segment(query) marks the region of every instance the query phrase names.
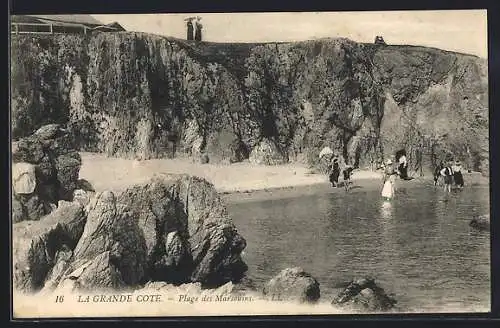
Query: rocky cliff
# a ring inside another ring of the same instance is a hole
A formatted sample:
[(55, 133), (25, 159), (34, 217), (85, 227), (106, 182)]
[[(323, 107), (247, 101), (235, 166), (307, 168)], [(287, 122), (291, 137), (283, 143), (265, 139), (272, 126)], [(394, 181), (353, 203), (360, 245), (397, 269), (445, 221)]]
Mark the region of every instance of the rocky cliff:
[(46, 123), (65, 123), (72, 134), (75, 147), (81, 150), (103, 152), (109, 155), (144, 158), (207, 154), (211, 161), (239, 161), (270, 148), (272, 160), (254, 160), (271, 164), (293, 160), (315, 162), (322, 146), (330, 145), (352, 164), (364, 165), (406, 146), (411, 163), (420, 157), (426, 166), (449, 154), (465, 162), (469, 168), (488, 173), (488, 89), (486, 60), (474, 56), (421, 47), (388, 45), (361, 44), (345, 39), (326, 39), (289, 43), (237, 44), (195, 43), (153, 35), (126, 32), (96, 34), (91, 36), (68, 35), (46, 36), (13, 36), (11, 43), (12, 125), (14, 138), (25, 136)]

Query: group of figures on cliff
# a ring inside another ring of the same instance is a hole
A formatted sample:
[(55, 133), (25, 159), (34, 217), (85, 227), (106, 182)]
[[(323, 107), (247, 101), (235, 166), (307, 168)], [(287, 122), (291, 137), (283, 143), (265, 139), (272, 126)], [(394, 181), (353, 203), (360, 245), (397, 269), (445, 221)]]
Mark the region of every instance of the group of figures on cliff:
[[(202, 40), (202, 30), (201, 17), (197, 16), (198, 17), (192, 17), (186, 18), (187, 24), (187, 40), (203, 41)], [(197, 20), (195, 21), (195, 25), (194, 27), (193, 24), (192, 20)], [(195, 30), (194, 29), (195, 26)]]
[[(382, 171), (382, 188), (381, 195), (384, 199), (389, 200), (393, 198), (395, 193), (395, 185), (397, 176), (400, 180), (407, 181), (414, 179), (408, 173), (408, 161), (406, 151), (403, 149), (398, 151), (385, 162), (379, 161), (375, 169)], [(461, 161), (448, 159), (447, 161), (442, 161), (434, 168), (433, 178), (435, 186), (442, 185), (445, 192), (451, 192), (453, 184), (458, 190), (462, 190), (464, 186), (464, 181), (462, 171)], [(319, 155), (321, 156), (329, 155), (329, 165), (328, 170), (329, 180), (333, 187), (338, 187), (343, 185), (348, 192), (352, 183), (351, 179), (353, 174), (356, 169), (353, 165), (346, 164), (342, 156), (335, 155), (332, 151), (325, 151)], [(342, 172), (343, 184), (339, 183), (339, 178)]]

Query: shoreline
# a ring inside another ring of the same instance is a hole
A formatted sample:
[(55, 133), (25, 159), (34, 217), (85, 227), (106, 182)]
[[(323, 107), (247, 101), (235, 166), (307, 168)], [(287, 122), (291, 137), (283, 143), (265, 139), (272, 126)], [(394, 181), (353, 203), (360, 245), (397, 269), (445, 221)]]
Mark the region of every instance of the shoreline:
[[(256, 165), (246, 162), (230, 164), (204, 164), (194, 163), (190, 158), (160, 159), (155, 159), (140, 161), (106, 156), (102, 154), (81, 152), (82, 164), (80, 171), (80, 178), (89, 181), (96, 191), (110, 190), (115, 191), (121, 191), (135, 184), (145, 183), (157, 173), (188, 174), (203, 178), (212, 183), (217, 191), (226, 202), (243, 202), (296, 197), (324, 193), (332, 193), (345, 192), (343, 187), (333, 189), (326, 174), (313, 173), (306, 165), (295, 163), (274, 166)], [(361, 169), (353, 172), (352, 178), (354, 189), (361, 186), (371, 188), (380, 186), (382, 176), (380, 171), (373, 171)], [(489, 184), (489, 179), (478, 173), (464, 173), (465, 180), (477, 180), (473, 184)], [(430, 174), (410, 180), (410, 184), (418, 182), (431, 182), (432, 178)], [(341, 177), (338, 182), (343, 182)]]

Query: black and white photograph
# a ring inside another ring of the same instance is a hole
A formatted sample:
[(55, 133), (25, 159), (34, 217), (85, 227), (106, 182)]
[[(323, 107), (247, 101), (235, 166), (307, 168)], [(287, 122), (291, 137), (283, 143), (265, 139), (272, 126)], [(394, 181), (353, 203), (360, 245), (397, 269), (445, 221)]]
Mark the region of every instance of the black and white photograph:
[(13, 318), (47, 318), (308, 315), (442, 313), (487, 313), (491, 311), (489, 119), (487, 10), (428, 10), (416, 11), (303, 12), (10, 15), (10, 71), (11, 199)]

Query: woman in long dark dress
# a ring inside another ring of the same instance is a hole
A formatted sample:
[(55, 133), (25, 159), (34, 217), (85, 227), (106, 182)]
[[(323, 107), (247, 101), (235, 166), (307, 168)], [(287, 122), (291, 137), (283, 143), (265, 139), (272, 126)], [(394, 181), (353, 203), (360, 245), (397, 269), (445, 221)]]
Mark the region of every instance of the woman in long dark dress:
[(406, 151), (402, 150), (401, 150), (396, 155), (398, 163), (398, 171), (401, 179), (406, 180), (408, 180), (407, 168), (408, 166), (406, 155)]
[(340, 173), (340, 167), (337, 158), (334, 158), (330, 169), (329, 180), (331, 183), (333, 188), (337, 186)]
[(202, 20), (200, 19), (202, 18), (198, 17), (196, 22), (195, 23), (195, 41), (202, 41), (202, 30), (203, 26), (200, 21)]
[(441, 177), (441, 173), (440, 173), (444, 166), (443, 162), (439, 162), (441, 163), (435, 168), (434, 173), (434, 185), (436, 186), (438, 183), (439, 178)]
[(464, 185), (464, 181), (463, 176), (461, 172), (461, 165), (460, 161), (457, 160), (455, 163), (456, 164), (452, 166), (453, 176), (453, 178), (455, 185), (462, 189)]

